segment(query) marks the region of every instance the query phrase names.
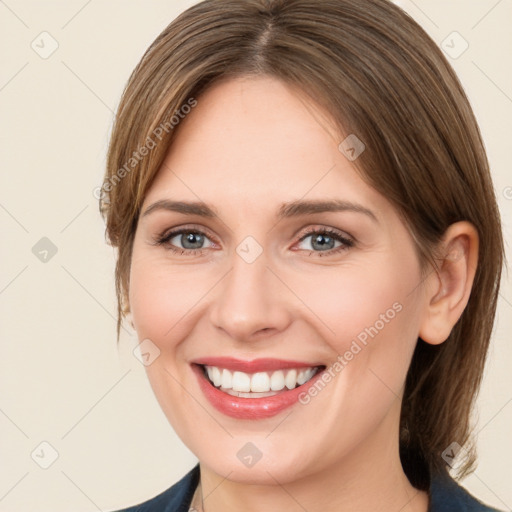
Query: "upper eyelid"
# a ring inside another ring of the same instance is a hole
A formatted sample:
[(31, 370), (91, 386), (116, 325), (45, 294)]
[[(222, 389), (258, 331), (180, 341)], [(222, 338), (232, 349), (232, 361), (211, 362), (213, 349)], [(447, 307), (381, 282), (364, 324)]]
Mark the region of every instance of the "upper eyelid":
[(217, 237), (211, 233), (208, 229), (202, 226), (190, 226), (186, 225), (184, 226), (180, 226), (173, 228), (164, 229), (158, 236), (159, 238), (163, 237), (167, 237), (171, 235), (175, 236), (183, 232), (196, 232), (207, 236), (210, 238), (216, 239)]
[(355, 240), (353, 236), (347, 232), (338, 228), (334, 228), (329, 226), (318, 225), (315, 225), (299, 230), (295, 236), (301, 239), (306, 236), (309, 236), (318, 232), (322, 233), (325, 232), (329, 233), (336, 234), (341, 237), (348, 238)]
[[(295, 231), (294, 237), (303, 236), (310, 234), (315, 231), (330, 230), (341, 235), (345, 235), (350, 238), (355, 238), (350, 234), (342, 229), (326, 225), (320, 224), (313, 224), (309, 226)], [(191, 225), (184, 225), (171, 228), (167, 228), (159, 231), (161, 236), (168, 234), (184, 231), (186, 230), (199, 232), (202, 234), (207, 234), (213, 238), (217, 238), (216, 235), (211, 234), (211, 231), (207, 228), (203, 226)]]

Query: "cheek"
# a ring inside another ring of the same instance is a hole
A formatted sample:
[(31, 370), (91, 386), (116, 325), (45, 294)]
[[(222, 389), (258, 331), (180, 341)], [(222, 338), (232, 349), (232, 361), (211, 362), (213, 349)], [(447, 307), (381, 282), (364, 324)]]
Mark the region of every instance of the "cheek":
[[(304, 276), (297, 284), (297, 294), (307, 299), (307, 307), (316, 314), (311, 316), (335, 355), (333, 359), (332, 372), (339, 387), (335, 393), (339, 393), (332, 402), (353, 412), (353, 417), (380, 416), (400, 394), (416, 343), (420, 318), (420, 304), (417, 294), (411, 292), (418, 284), (420, 277), (418, 268), (412, 258), (407, 265), (389, 255), (372, 264), (336, 269), (320, 282)], [(372, 408), (368, 410), (367, 405), (372, 403)]]
[(130, 304), (133, 320), (139, 337), (150, 338), (157, 344), (175, 334), (183, 324), (187, 322), (187, 315), (192, 312), (208, 289), (208, 276), (201, 276), (199, 272), (195, 272), (193, 278), (183, 267), (166, 264), (159, 259), (152, 258), (134, 259), (131, 267), (130, 280)]
[(352, 340), (357, 339), (363, 342), (378, 335), (382, 338), (389, 338), (390, 344), (401, 339), (410, 339), (414, 329), (403, 330), (405, 324), (414, 327), (417, 310), (417, 299), (412, 291), (419, 281), (419, 271), (411, 259), (406, 266), (389, 255), (372, 262), (343, 266), (322, 271), (315, 276), (297, 273), (288, 276), (287, 281), (293, 283), (293, 291), (304, 303), (310, 312), (309, 316), (332, 346), (339, 354), (349, 349)]

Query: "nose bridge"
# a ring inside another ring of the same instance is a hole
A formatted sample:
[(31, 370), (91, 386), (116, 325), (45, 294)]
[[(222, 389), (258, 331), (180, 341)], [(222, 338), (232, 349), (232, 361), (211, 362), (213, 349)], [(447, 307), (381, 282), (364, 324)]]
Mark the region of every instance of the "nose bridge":
[(223, 330), (236, 340), (249, 340), (252, 336), (265, 329), (278, 331), (285, 328), (289, 319), (289, 311), (286, 305), (286, 296), (278, 288), (284, 286), (267, 266), (271, 264), (266, 253), (257, 247), (252, 241), (248, 240), (240, 244), (232, 254), (230, 262), (230, 270), (222, 281), (211, 308), (211, 320), (214, 326)]

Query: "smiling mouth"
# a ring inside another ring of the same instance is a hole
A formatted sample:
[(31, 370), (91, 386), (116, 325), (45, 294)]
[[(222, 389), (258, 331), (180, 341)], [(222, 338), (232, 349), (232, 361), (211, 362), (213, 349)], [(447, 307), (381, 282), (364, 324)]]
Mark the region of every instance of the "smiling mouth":
[(229, 370), (218, 366), (200, 365), (204, 375), (211, 385), (221, 391), (229, 395), (242, 398), (263, 398), (277, 395), (304, 385), (326, 367), (324, 365), (307, 367), (280, 369), (273, 371), (250, 373)]

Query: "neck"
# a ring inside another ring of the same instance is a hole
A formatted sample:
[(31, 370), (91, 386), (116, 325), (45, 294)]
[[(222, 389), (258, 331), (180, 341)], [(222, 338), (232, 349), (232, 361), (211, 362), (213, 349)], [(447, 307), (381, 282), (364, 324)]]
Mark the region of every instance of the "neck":
[(202, 505), (204, 512), (237, 512), (241, 510), (252, 512), (264, 510), (268, 512), (301, 512), (307, 511), (337, 512), (346, 510), (351, 512), (372, 510), (382, 512), (428, 512), (428, 493), (412, 487), (404, 472), (399, 458), (398, 436), (389, 435), (396, 431), (397, 421), (390, 421), (391, 413), (373, 434), (337, 463), (307, 476), (283, 485), (276, 481), (268, 485), (250, 484), (231, 481), (200, 464), (201, 485), (198, 491), (199, 505), (194, 507), (201, 512), (201, 494), (203, 499)]

